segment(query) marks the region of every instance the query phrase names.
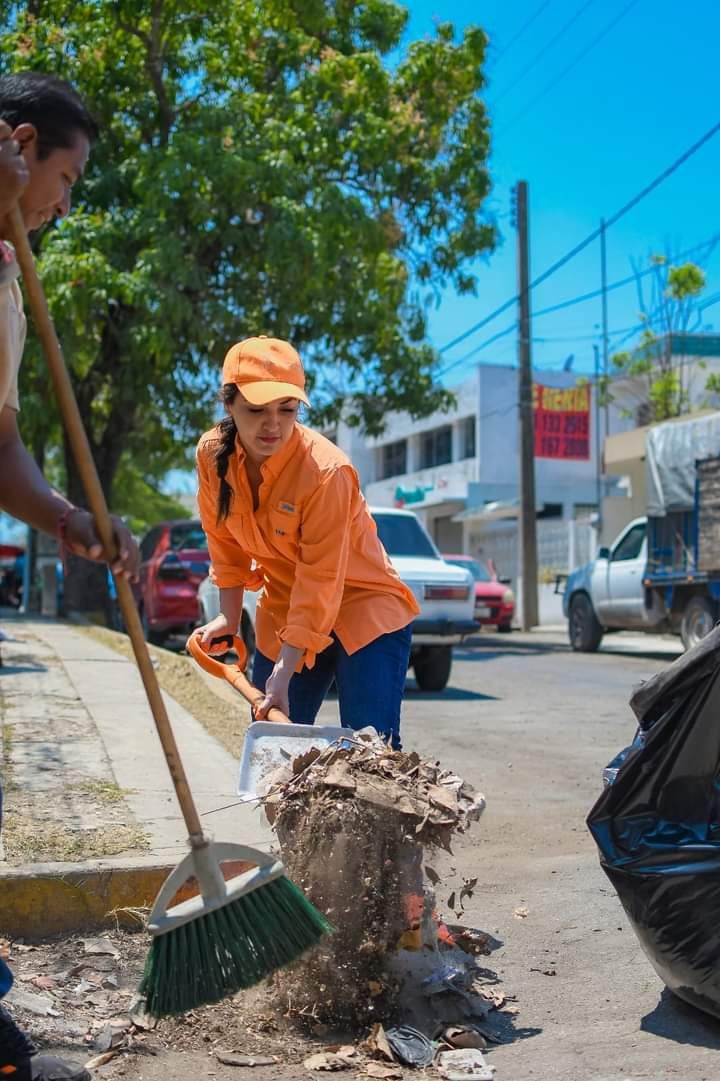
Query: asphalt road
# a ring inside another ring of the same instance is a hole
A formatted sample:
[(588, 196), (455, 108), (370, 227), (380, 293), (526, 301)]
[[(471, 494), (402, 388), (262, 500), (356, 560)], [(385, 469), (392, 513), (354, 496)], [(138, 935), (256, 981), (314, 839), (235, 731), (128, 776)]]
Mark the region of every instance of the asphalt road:
[[(482, 963), (496, 974), (501, 988), (516, 1000), (517, 1015), (493, 1014), (503, 1041), (488, 1053), (497, 1081), (628, 1081), (682, 1077), (684, 1081), (716, 1081), (720, 1046), (720, 1024), (678, 1001), (665, 990), (646, 959), (600, 866), (584, 819), (600, 791), (603, 766), (632, 739), (636, 727), (627, 704), (633, 687), (680, 654), (675, 639), (620, 635), (608, 637), (597, 655), (571, 654), (564, 633), (484, 635), (458, 651), (449, 687), (441, 694), (422, 693), (409, 679), (403, 725), (404, 744), (457, 770), (485, 794), (488, 809), (456, 846), (453, 857), (432, 858), (433, 866), (445, 877), (437, 895), (441, 909), (462, 877), (479, 879), (471, 900), (466, 903), (463, 922), (490, 932), (498, 946)], [(200, 1052), (175, 1051), (142, 1062), (140, 1076), (149, 1081), (209, 1076), (207, 1057)], [(252, 1071), (259, 1081), (274, 1078), (290, 1081), (310, 1076), (301, 1066), (280, 1065)], [(212, 1077), (224, 1081), (239, 1072), (213, 1061)], [(322, 720), (335, 720), (337, 707), (332, 699), (323, 706)], [(111, 1063), (98, 1076), (120, 1077)]]
[[(456, 769), (484, 793), (488, 802), (485, 814), (456, 848), (454, 864), (460, 874), (480, 878), (474, 896), (466, 906), (465, 921), (491, 932), (502, 944), (485, 962), (496, 972), (506, 993), (516, 995), (519, 1014), (505, 1023), (505, 1042), (490, 1053), (497, 1080), (611, 1081), (681, 1077), (695, 1081), (717, 1077), (720, 1024), (679, 1002), (665, 990), (645, 957), (600, 866), (584, 820), (600, 790), (603, 766), (631, 740), (636, 728), (627, 703), (633, 687), (680, 654), (677, 639), (610, 635), (598, 655), (571, 654), (561, 632), (482, 636), (469, 647), (458, 650), (449, 688), (441, 695), (422, 694), (409, 682), (403, 728), (404, 742)], [(520, 907), (528, 912), (523, 919), (513, 913)]]

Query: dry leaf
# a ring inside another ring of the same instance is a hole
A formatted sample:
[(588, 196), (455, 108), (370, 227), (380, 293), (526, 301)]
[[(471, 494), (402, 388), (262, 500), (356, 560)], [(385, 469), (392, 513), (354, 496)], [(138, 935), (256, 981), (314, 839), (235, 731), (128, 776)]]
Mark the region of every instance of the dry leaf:
[(425, 873), (432, 885), (437, 885), (440, 881), (440, 876), (433, 868), (426, 865), (425, 868)]
[(92, 1070), (108, 1063), (116, 1057), (117, 1052), (113, 1050), (97, 1055), (85, 1063), (85, 1069)]
[(454, 1026), (445, 1030), (442, 1039), (453, 1048), (464, 1049), (472, 1048), (482, 1050), (486, 1048), (486, 1040), (476, 1029), (472, 1028)]
[(363, 1073), (368, 1076), (377, 1078), (386, 1079), (386, 1081), (391, 1081), (391, 1079), (402, 1079), (402, 1073), (398, 1069), (385, 1066), (378, 1062), (369, 1062), (363, 1068)]
[(306, 1069), (310, 1071), (333, 1071), (344, 1070), (350, 1068), (350, 1063), (344, 1058), (334, 1054), (322, 1053), (317, 1053), (304, 1060), (303, 1064)]
[(273, 1065), (278, 1062), (277, 1057), (244, 1055), (227, 1052), (215, 1052), (215, 1056), (220, 1063), (231, 1066), (246, 1067), (251, 1067)]
[(376, 1023), (365, 1041), (362, 1046), (370, 1054), (376, 1057), (384, 1058), (388, 1061), (395, 1062), (395, 1057), (387, 1040), (382, 1024)]
[(490, 987), (484, 987), (479, 993), (482, 998), (491, 1003), (498, 1009), (502, 1008), (506, 1001), (506, 996), (503, 992)]

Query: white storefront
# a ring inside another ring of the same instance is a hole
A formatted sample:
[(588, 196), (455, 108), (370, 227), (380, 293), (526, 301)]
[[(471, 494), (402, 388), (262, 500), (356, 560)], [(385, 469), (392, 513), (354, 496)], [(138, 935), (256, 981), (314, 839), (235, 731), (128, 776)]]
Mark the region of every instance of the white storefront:
[[(518, 374), (515, 368), (496, 365), (480, 365), (472, 377), (453, 390), (457, 400), (453, 410), (416, 421), (405, 414), (392, 414), (381, 437), (367, 438), (341, 424), (336, 442), (349, 454), (358, 469), (369, 504), (380, 506), (405, 506), (417, 512), (442, 550), (475, 552), (473, 522), (484, 524), (496, 503), (505, 506), (511, 516), (519, 494)], [(568, 521), (596, 506), (598, 489), (594, 411), (591, 407), (590, 460), (570, 461), (538, 458), (535, 463), (538, 513)], [(577, 385), (577, 377), (569, 372), (536, 371), (535, 381), (546, 386), (565, 388)]]

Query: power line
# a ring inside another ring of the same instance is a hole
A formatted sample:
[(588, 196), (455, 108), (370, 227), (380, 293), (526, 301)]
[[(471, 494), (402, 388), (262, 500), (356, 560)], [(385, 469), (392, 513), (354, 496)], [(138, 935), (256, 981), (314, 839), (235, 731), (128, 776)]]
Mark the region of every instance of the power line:
[(511, 121), (500, 130), (499, 135), (504, 134), (529, 112), (543, 98), (554, 89), (561, 80), (567, 75), (601, 42), (640, 0), (630, 0), (618, 15), (608, 23), (574, 59), (532, 99), (520, 113), (516, 114)]
[[(599, 297), (603, 289), (597, 289), (586, 293), (581, 294), (532, 313), (534, 319)], [(630, 284), (634, 284), (637, 280), (652, 273), (657, 269), (653, 265), (625, 278), (617, 280), (606, 287), (607, 293)], [(673, 260), (683, 259), (707, 247), (714, 247), (720, 240), (720, 232), (707, 240), (673, 256)]]
[(539, 53), (523, 68), (512, 82), (508, 84), (498, 97), (493, 100), (493, 109), (507, 96), (528, 73), (534, 69), (547, 53), (574, 24), (591, 5), (596, 0), (586, 0), (582, 7), (578, 9), (572, 17), (564, 23), (561, 28)]
[[(441, 374), (445, 375), (450, 371), (462, 365), (493, 343), (517, 331), (517, 322), (514, 322), (499, 332), (485, 340), (466, 354), (458, 358), (443, 369)], [(532, 342), (573, 341), (597, 339), (601, 336), (597, 333), (588, 336), (576, 335), (566, 338), (562, 337), (552, 338), (533, 336)], [(619, 328), (610, 332), (610, 336), (614, 337), (619, 334), (623, 334), (629, 337), (643, 328), (645, 324), (639, 323), (629, 328)]]
[(495, 60), (496, 64), (500, 60), (530, 27), (550, 4), (553, 0), (545, 0), (521, 27), (513, 37), (497, 54)]
[[(606, 229), (615, 224), (641, 201), (661, 184), (713, 137), (720, 131), (720, 120), (706, 132), (668, 167), (604, 222)], [(602, 228), (598, 227), (529, 284), (529, 291), (540, 285), (587, 247), (600, 235)], [(515, 295), (495, 309), (487, 316), (448, 343), (438, 351), (443, 354), (481, 329), (515, 304), (519, 298)]]

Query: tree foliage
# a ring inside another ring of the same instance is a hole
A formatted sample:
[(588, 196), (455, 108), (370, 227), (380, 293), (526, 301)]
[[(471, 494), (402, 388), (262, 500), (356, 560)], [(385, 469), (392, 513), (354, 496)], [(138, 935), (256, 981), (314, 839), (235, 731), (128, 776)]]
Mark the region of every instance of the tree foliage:
[[(637, 401), (636, 416), (642, 423), (666, 420), (687, 413), (693, 407), (693, 367), (682, 348), (683, 336), (699, 329), (702, 322), (702, 306), (700, 301), (706, 282), (705, 272), (692, 261), (674, 266), (667, 256), (652, 256), (649, 276), (636, 267), (641, 326), (639, 340), (631, 350), (615, 353), (612, 358), (614, 378), (622, 377), (629, 392), (634, 390)], [(605, 392), (607, 400), (612, 400), (612, 379), (606, 381)], [(716, 391), (712, 374), (706, 381), (706, 390)], [(649, 288), (645, 287), (645, 276), (650, 278)]]
[[(316, 422), (339, 414), (376, 432), (391, 408), (422, 416), (448, 403), (448, 394), (433, 381), (435, 356), (425, 341), (427, 307), (445, 285), (472, 292), (468, 261), (492, 247), (496, 235), (483, 206), (489, 189), (487, 117), (480, 96), (486, 39), (481, 29), (468, 29), (459, 40), (449, 24), (437, 24), (434, 37), (400, 49), (407, 12), (389, 0), (218, 0), (210, 6), (184, 0), (31, 0), (1, 5), (0, 64), (3, 70), (32, 68), (51, 71), (70, 79), (89, 100), (103, 131), (70, 217), (44, 235), (40, 245), (42, 272), (106, 493), (113, 499), (113, 484), (123, 453), (141, 469), (179, 464), (211, 417), (221, 359), (230, 343), (256, 332), (287, 337), (299, 347), (310, 367)], [(52, 425), (40, 415), (33, 420), (38, 438), (50, 438)], [(74, 469), (68, 464), (70, 495), (80, 499)], [(29, 387), (35, 378), (32, 361), (24, 374)]]

